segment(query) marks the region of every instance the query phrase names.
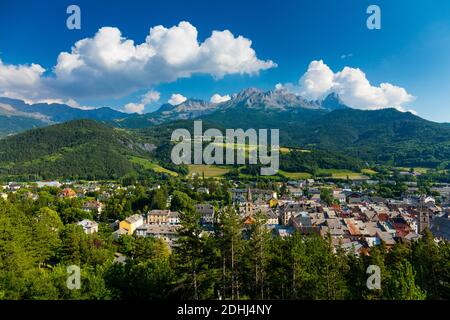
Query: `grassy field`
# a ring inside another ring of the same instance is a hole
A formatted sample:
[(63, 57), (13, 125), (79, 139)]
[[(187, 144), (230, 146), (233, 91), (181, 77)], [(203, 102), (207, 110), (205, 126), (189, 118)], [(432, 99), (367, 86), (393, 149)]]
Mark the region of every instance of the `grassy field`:
[[(424, 174), (428, 172), (429, 170), (429, 168), (419, 167), (413, 167), (414, 171), (419, 173)], [(395, 169), (402, 171), (404, 171), (409, 172), (411, 168), (409, 167), (396, 167)]]
[(223, 176), (223, 175), (229, 171), (229, 167), (225, 166), (205, 165), (188, 165), (189, 171), (189, 175), (191, 176), (195, 173), (199, 175), (200, 177), (204, 173), (205, 177), (210, 178), (210, 177), (215, 178)]
[(360, 171), (364, 174), (369, 175), (373, 175), (379, 173), (371, 169), (363, 169)]
[(347, 179), (347, 176), (350, 180), (367, 178), (367, 176), (361, 173), (355, 172), (349, 171), (351, 170), (333, 169), (319, 169), (318, 172), (320, 174), (331, 174), (332, 178), (339, 179)]
[[(331, 177), (335, 179), (347, 179), (347, 176), (350, 180), (368, 178), (363, 173), (370, 174), (367, 171), (362, 173), (353, 172), (348, 170), (334, 169), (319, 169), (317, 174), (331, 174)], [(280, 174), (290, 179), (308, 179), (312, 177), (311, 173), (303, 172), (287, 172), (282, 170), (278, 170)]]
[[(233, 148), (234, 150), (239, 149), (245, 150), (247, 152), (251, 150), (256, 150), (258, 149), (258, 145), (241, 144), (235, 143), (214, 142), (211, 144), (218, 146), (220, 146), (225, 149), (228, 148)], [(309, 150), (299, 149), (295, 149), (286, 147), (279, 146), (279, 152), (282, 153), (288, 153), (294, 150), (304, 152), (312, 152)]]
[(214, 142), (211, 145), (220, 146), (225, 149), (225, 148), (236, 149), (242, 149), (246, 151), (253, 150), (257, 149), (257, 145), (242, 144), (234, 143)]
[(173, 176), (177, 176), (178, 175), (177, 173), (170, 170), (164, 168), (146, 159), (137, 157), (131, 157), (130, 160), (132, 162), (138, 164), (142, 166), (146, 169), (150, 169), (156, 172), (160, 172), (169, 174)]
[(311, 174), (304, 172), (288, 172), (281, 170), (279, 170), (279, 173), (284, 176), (290, 179), (307, 179), (311, 178)]
[(280, 147), (280, 153), (288, 153), (295, 150), (296, 151), (308, 153), (312, 151), (310, 150), (302, 149), (292, 148), (284, 147)]

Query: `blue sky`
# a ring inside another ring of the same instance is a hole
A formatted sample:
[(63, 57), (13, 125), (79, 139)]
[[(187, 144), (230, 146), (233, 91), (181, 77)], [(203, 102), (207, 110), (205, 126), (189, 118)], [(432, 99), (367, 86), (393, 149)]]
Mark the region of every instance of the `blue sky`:
[[(41, 1), (1, 0), (0, 5), (0, 58), (7, 71), (22, 65), (38, 64), (47, 71), (40, 74), (41, 78), (53, 78), (58, 56), (61, 52), (71, 52), (71, 47), (79, 40), (93, 37), (99, 29), (106, 26), (118, 28), (124, 38), (134, 40), (135, 45), (144, 43), (150, 28), (159, 25), (170, 28), (185, 20), (197, 30), (199, 44), (210, 37), (213, 30), (229, 30), (235, 38), (241, 35), (250, 41), (258, 63), (273, 62), (277, 66), (254, 68), (251, 73), (241, 69), (219, 74), (215, 67), (196, 62), (189, 66), (188, 76), (179, 76), (183, 72), (168, 68), (160, 80), (156, 74), (149, 79), (143, 76), (136, 85), (118, 86), (114, 96), (105, 93), (101, 95), (85, 94), (83, 87), (73, 88), (80, 82), (46, 81), (38, 87), (8, 82), (3, 89), (0, 73), (0, 91), (19, 92), (21, 96), (47, 90), (50, 98), (74, 99), (81, 106), (110, 106), (120, 109), (128, 103), (140, 103), (143, 94), (150, 90), (160, 92), (160, 100), (146, 103), (144, 111), (150, 111), (168, 100), (173, 93), (209, 100), (214, 93), (222, 95), (232, 94), (251, 86), (272, 90), (277, 83), (285, 84), (292, 83), (291, 90), (303, 92), (297, 81), (307, 71), (311, 61), (322, 60), (326, 67), (337, 73), (347, 66), (361, 69), (372, 86), (379, 87), (381, 83), (389, 83), (406, 91), (414, 99), (404, 98), (400, 106), (406, 110), (412, 109), (425, 119), (450, 122), (450, 2), (445, 0), (425, 1), (376, 0), (308, 1), (200, 1)], [(76, 3), (81, 9), (81, 30), (67, 30), (66, 25), (66, 7)], [(381, 30), (369, 30), (366, 26), (366, 8), (371, 4), (377, 4), (381, 9)], [(111, 73), (109, 87), (121, 82), (121, 73)], [(369, 105), (356, 99), (353, 93), (347, 97), (361, 109)], [(99, 81), (89, 84), (94, 92)], [(206, 70), (206, 72), (193, 72), (191, 68)], [(70, 84), (72, 89), (65, 88)]]

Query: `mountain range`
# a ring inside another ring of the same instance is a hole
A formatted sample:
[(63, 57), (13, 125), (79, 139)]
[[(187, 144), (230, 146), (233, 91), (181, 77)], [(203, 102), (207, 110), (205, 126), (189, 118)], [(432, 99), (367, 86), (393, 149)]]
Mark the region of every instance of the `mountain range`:
[(111, 121), (129, 116), (128, 114), (106, 107), (102, 108), (87, 110), (71, 107), (65, 104), (54, 103), (50, 104), (44, 103), (28, 104), (21, 100), (8, 98), (4, 97), (0, 97), (0, 136), (11, 134), (37, 127), (41, 127), (53, 124), (79, 119), (90, 119), (100, 121)]
[[(450, 125), (428, 121), (408, 112), (401, 112), (393, 108), (369, 111), (352, 109), (344, 104), (338, 95), (330, 94), (322, 100), (308, 100), (282, 90), (269, 91), (265, 92), (255, 88), (250, 88), (232, 96), (230, 100), (217, 104), (196, 99), (189, 99), (178, 105), (163, 104), (156, 112), (144, 114), (128, 114), (109, 108), (86, 110), (78, 109), (62, 104), (28, 104), (17, 99), (0, 98), (0, 135), (14, 135), (0, 140), (0, 169), (11, 174), (31, 174), (37, 170), (43, 176), (49, 176), (51, 169), (45, 161), (53, 159), (53, 166), (62, 172), (68, 167), (93, 166), (97, 176), (118, 176), (131, 171), (135, 164), (129, 161), (130, 157), (142, 157), (162, 163), (155, 152), (151, 153), (153, 148), (166, 146), (164, 153), (168, 150), (172, 130), (177, 128), (192, 127), (194, 118), (203, 120), (204, 128), (211, 127), (220, 129), (231, 128), (280, 128), (280, 144), (289, 147), (299, 147), (318, 151), (322, 159), (328, 152), (332, 159), (327, 163), (340, 163), (340, 166), (350, 158), (372, 164), (380, 163), (398, 166), (419, 166), (446, 169), (450, 168)], [(45, 149), (41, 144), (55, 143), (56, 148), (42, 154)], [(118, 169), (100, 159), (110, 153), (112, 161)], [(48, 129), (35, 129), (21, 134), (17, 132), (51, 125)], [(89, 156), (98, 159), (89, 165)], [(93, 121), (79, 123), (78, 119), (89, 119)], [(54, 141), (53, 135), (62, 137), (60, 141)], [(108, 137), (121, 137), (112, 139), (108, 142)], [(88, 167), (84, 173), (90, 175)], [(80, 173), (79, 168), (72, 173)], [(100, 166), (108, 169), (99, 170)]]
[(245, 110), (250, 113), (280, 113), (285, 115), (289, 113), (298, 114), (315, 114), (307, 111), (325, 112), (348, 108), (341, 100), (338, 95), (331, 93), (322, 100), (308, 100), (294, 94), (281, 90), (269, 91), (265, 92), (256, 88), (249, 88), (231, 96), (230, 100), (220, 103), (213, 103), (197, 99), (189, 99), (179, 105), (163, 104), (157, 111), (141, 115), (134, 114), (114, 121), (116, 126), (131, 128), (141, 128), (172, 121), (179, 120), (184, 120), (202, 117), (214, 114)]
[(283, 118), (288, 113), (296, 114), (301, 113), (305, 114), (309, 111), (324, 112), (348, 108), (336, 94), (332, 93), (322, 100), (308, 100), (294, 94), (279, 90), (265, 92), (255, 88), (250, 88), (232, 96), (230, 100), (222, 103), (213, 103), (197, 99), (189, 99), (178, 105), (164, 104), (155, 112), (144, 114), (127, 114), (108, 107), (87, 110), (71, 107), (65, 104), (54, 103), (50, 104), (45, 103), (27, 104), (22, 100), (0, 97), (0, 122), (1, 126), (0, 136), (11, 134), (33, 128), (79, 119), (90, 119), (113, 124), (114, 126), (126, 128), (141, 128), (177, 120), (184, 120), (196, 118), (220, 112), (226, 112), (232, 110), (246, 110), (250, 112), (277, 113), (284, 113)]

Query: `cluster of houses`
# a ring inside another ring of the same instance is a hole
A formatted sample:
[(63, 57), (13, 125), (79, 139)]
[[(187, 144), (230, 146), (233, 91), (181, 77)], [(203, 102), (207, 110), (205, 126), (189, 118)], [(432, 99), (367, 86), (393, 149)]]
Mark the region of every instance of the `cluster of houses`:
[[(330, 205), (321, 199), (320, 190), (311, 182), (301, 185), (296, 184), (288, 186), (288, 193), (277, 200), (275, 193), (269, 198), (269, 192), (261, 192), (248, 189), (245, 201), (242, 196), (242, 190), (233, 190), (239, 209), (245, 224), (251, 223), (256, 211), (265, 214), (268, 227), (272, 228), (274, 235), (282, 237), (288, 236), (297, 231), (303, 234), (315, 233), (323, 237), (330, 237), (333, 244), (356, 254), (360, 254), (372, 246), (384, 243), (385, 247), (390, 247), (400, 240), (413, 241), (418, 239), (426, 228), (430, 229), (437, 241), (450, 240), (450, 203), (448, 199), (450, 195), (450, 188), (444, 186), (441, 190), (440, 196), (444, 203), (440, 206), (436, 205), (435, 199), (431, 197), (407, 196), (401, 200), (386, 199), (352, 191), (329, 186), (334, 202)], [(309, 193), (307, 198), (303, 193)]]
[[(414, 190), (408, 190), (402, 199), (389, 199), (373, 196), (368, 192), (355, 192), (349, 187), (339, 188), (332, 183), (326, 184), (309, 179), (304, 181), (290, 181), (285, 185), (287, 192), (279, 198), (276, 191), (245, 187), (230, 189), (232, 200), (246, 228), (250, 227), (255, 221), (255, 216), (258, 212), (264, 216), (267, 228), (271, 230), (274, 236), (287, 237), (296, 231), (305, 234), (315, 234), (325, 237), (330, 237), (334, 246), (359, 254), (371, 247), (382, 243), (389, 248), (399, 240), (414, 241), (420, 237), (423, 230), (429, 228), (437, 241), (450, 240), (450, 185), (437, 185), (432, 188), (432, 193), (439, 196), (439, 206), (434, 197), (419, 197)], [(117, 239), (122, 235), (134, 235), (140, 237), (153, 237), (165, 240), (171, 247), (176, 245), (180, 223), (179, 212), (168, 210), (151, 210), (143, 214), (135, 214), (117, 222), (113, 236)], [(59, 193), (59, 197), (82, 197), (89, 192), (94, 191), (108, 197), (121, 187), (115, 184), (101, 189), (93, 182), (82, 185), (65, 186)], [(200, 221), (206, 232), (213, 232), (215, 223), (220, 219), (220, 209), (206, 202), (194, 205), (200, 216)], [(83, 203), (82, 209), (100, 216), (104, 208), (101, 199), (87, 200)], [(98, 233), (98, 223), (89, 219), (78, 222), (86, 234)], [(0, 198), (7, 198), (9, 193), (17, 192), (23, 185), (15, 183), (10, 183), (0, 188)], [(322, 188), (328, 188), (333, 199), (332, 205), (320, 198)], [(38, 187), (61, 187), (60, 182), (37, 182)], [(202, 192), (207, 193), (206, 187)], [(412, 185), (408, 188), (416, 188)]]
[[(135, 214), (128, 217), (124, 220), (119, 222), (117, 230), (113, 232), (113, 237), (116, 239), (125, 234), (130, 235), (135, 235), (139, 237), (152, 237), (162, 239), (166, 241), (170, 247), (174, 246), (178, 237), (178, 230), (181, 226), (179, 216), (179, 212), (168, 210), (150, 210), (145, 215)], [(202, 204), (200, 205), (196, 205), (196, 210), (202, 214), (201, 220), (204, 225), (212, 224), (214, 220), (214, 206), (207, 204)]]
[(29, 189), (36, 186), (39, 189), (46, 187), (52, 187), (62, 189), (59, 194), (59, 197), (64, 198), (85, 198), (92, 192), (100, 193), (98, 199), (103, 200), (110, 198), (115, 190), (126, 189), (126, 188), (114, 183), (100, 184), (96, 182), (78, 183), (69, 181), (62, 183), (58, 181), (39, 181), (32, 183), (26, 183), (10, 182), (5, 185), (0, 185), (0, 197), (7, 199), (7, 193), (14, 193), (24, 188)]
[[(320, 199), (320, 193), (314, 198), (314, 187), (309, 192), (310, 196), (306, 197), (294, 188), (297, 192), (278, 198), (276, 192), (271, 190), (248, 189), (232, 189), (232, 198), (246, 228), (252, 225), (258, 212), (264, 216), (267, 228), (271, 229), (274, 236), (285, 237), (292, 235), (296, 231), (306, 235), (314, 233), (323, 237), (330, 237), (335, 248), (340, 247), (347, 251), (361, 254), (372, 246), (379, 245), (383, 242), (386, 247), (390, 247), (400, 240), (413, 241), (417, 240), (425, 228), (429, 228), (433, 233), (437, 241), (443, 240), (450, 241), (449, 229), (450, 223), (449, 214), (450, 210), (436, 205), (434, 198), (409, 197), (402, 200), (395, 200), (366, 196), (357, 192), (346, 191), (341, 189), (333, 189), (332, 193), (335, 201), (330, 206)], [(150, 210), (144, 215), (133, 215), (119, 223), (119, 228), (114, 232), (115, 237), (125, 234), (163, 239), (171, 246), (175, 245), (180, 225), (179, 213), (168, 210)], [(204, 203), (194, 206), (201, 218), (200, 222), (205, 228), (205, 232), (212, 232), (214, 223), (220, 219), (220, 210), (209, 203)]]

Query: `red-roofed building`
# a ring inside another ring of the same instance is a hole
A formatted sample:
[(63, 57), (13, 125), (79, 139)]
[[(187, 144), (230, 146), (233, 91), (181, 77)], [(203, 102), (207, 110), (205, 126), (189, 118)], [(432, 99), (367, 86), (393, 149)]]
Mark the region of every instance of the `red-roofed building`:
[(66, 188), (60, 193), (60, 197), (64, 197), (73, 198), (77, 196), (75, 195), (77, 195), (75, 191), (70, 188)]

